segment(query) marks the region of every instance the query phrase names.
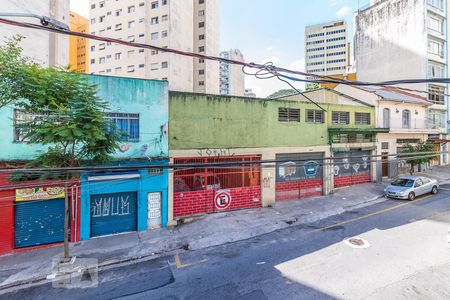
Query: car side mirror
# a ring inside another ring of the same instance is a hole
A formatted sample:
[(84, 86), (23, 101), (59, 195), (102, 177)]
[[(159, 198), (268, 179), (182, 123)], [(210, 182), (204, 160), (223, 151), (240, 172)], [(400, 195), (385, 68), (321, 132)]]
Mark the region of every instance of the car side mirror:
[(416, 188), (420, 186), (419, 184), (415, 184), (414, 187)]

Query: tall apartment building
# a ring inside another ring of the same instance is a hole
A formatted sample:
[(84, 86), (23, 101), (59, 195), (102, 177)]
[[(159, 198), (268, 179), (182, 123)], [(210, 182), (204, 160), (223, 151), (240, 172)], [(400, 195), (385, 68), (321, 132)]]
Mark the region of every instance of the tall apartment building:
[[(371, 2), (371, 6), (358, 12), (355, 19), (355, 52), (358, 80), (371, 82), (402, 79), (434, 78), (448, 77), (448, 42), (447, 38), (448, 26), (447, 16), (448, 12), (448, 3), (444, 0), (376, 0)], [(424, 91), (420, 95), (428, 98), (433, 104), (428, 110), (427, 125), (430, 129), (441, 128), (444, 134), (448, 127), (447, 120), (448, 100), (445, 95), (448, 91), (448, 86), (444, 84), (433, 83), (423, 84), (408, 84), (403, 87)]]
[[(220, 65), (220, 95), (245, 96), (245, 75), (242, 70), (242, 66), (221, 62)], [(220, 53), (220, 57), (224, 58), (238, 61), (245, 62), (243, 54), (237, 49), (233, 49), (235, 50), (224, 51)]]
[[(31, 58), (44, 67), (54, 66), (61, 67), (66, 67), (69, 62), (69, 38), (66, 36), (39, 30), (34, 30), (7, 25), (0, 24), (0, 39), (5, 40), (14, 36), (19, 35), (24, 37), (20, 45), (23, 49), (23, 55)], [(25, 1), (9, 0), (2, 0), (0, 8), (2, 12), (27, 14), (31, 14), (48, 17), (59, 21), (68, 24), (69, 20), (69, 0), (29, 0)], [(26, 22), (40, 24), (39, 19), (27, 17), (4, 17), (9, 19), (21, 22)]]
[[(149, 44), (164, 48), (173, 48), (185, 51), (190, 51), (208, 55), (219, 55), (219, 0), (156, 0), (152, 1), (138, 0), (90, 0), (90, 21), (91, 33), (134, 42)], [(219, 67), (218, 62), (208, 61), (167, 53), (161, 51), (136, 48), (110, 43), (98, 41), (90, 41), (90, 73), (95, 74), (151, 79), (168, 80), (170, 90), (218, 94), (219, 78), (218, 71)]]
[[(71, 70), (76, 71), (83, 73), (88, 73), (89, 69), (89, 40), (84, 38), (74, 36), (70, 36), (69, 41), (69, 63)], [(89, 33), (89, 20), (73, 12), (70, 12), (69, 28), (72, 31), (84, 33)]]
[[(305, 27), (305, 60), (306, 72), (319, 75), (333, 75), (344, 74), (349, 63), (349, 51), (347, 34), (348, 32), (348, 25), (342, 20)], [(311, 84), (307, 84), (307, 86), (311, 86)]]

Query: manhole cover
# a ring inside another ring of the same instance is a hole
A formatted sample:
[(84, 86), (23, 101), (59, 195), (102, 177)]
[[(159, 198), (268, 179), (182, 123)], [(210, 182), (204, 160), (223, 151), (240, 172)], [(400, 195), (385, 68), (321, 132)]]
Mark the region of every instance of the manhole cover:
[(345, 240), (344, 241), (345, 244), (353, 248), (362, 249), (364, 249), (370, 247), (370, 243), (367, 241), (361, 238), (357, 237), (353, 237)]

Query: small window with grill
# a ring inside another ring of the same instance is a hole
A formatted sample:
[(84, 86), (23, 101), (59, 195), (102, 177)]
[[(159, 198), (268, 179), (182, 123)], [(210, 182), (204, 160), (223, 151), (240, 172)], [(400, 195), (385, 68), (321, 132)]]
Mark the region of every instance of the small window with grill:
[(308, 110), (306, 111), (307, 121), (309, 123), (324, 123), (324, 112), (321, 110)]
[(300, 109), (286, 108), (279, 108), (278, 114), (278, 118), (279, 122), (300, 122)]
[(332, 123), (335, 124), (349, 124), (349, 112), (333, 111), (332, 114)]
[(382, 142), (381, 145), (382, 150), (388, 150), (389, 148), (389, 142)]
[(356, 112), (355, 115), (355, 124), (360, 125), (370, 125), (371, 123), (371, 117), (370, 113), (362, 113)]

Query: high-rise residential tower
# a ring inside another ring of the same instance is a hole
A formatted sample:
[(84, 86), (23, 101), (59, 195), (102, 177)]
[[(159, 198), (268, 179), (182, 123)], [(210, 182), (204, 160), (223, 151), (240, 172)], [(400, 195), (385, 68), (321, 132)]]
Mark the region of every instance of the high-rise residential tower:
[[(90, 21), (91, 33), (102, 36), (106, 36), (133, 42), (149, 44), (164, 48), (171, 48), (208, 55), (219, 56), (219, 0), (156, 0), (152, 1), (138, 0), (90, 0)], [(219, 66), (218, 62), (165, 53), (161, 51), (135, 48), (101, 41), (90, 41), (90, 72), (94, 74), (153, 79), (168, 80), (171, 90), (218, 94), (219, 78)]]
[[(245, 75), (242, 70), (242, 66), (221, 62), (220, 65), (220, 95), (245, 96)], [(235, 49), (234, 50), (224, 51), (220, 53), (220, 57), (227, 59), (244, 62), (244, 56), (239, 50)]]
[[(348, 27), (344, 20), (340, 21), (336, 21), (305, 27), (305, 66), (308, 73), (325, 76), (328, 75), (339, 75), (345, 73), (349, 62), (348, 40), (347, 36), (348, 32)], [(307, 84), (307, 86), (311, 86), (311, 84)]]
[[(83, 73), (88, 73), (89, 67), (89, 40), (81, 37), (70, 36), (69, 41), (69, 62), (71, 70)], [(84, 33), (89, 33), (89, 20), (71, 11), (70, 14), (70, 19), (69, 26), (71, 31), (79, 32)]]

